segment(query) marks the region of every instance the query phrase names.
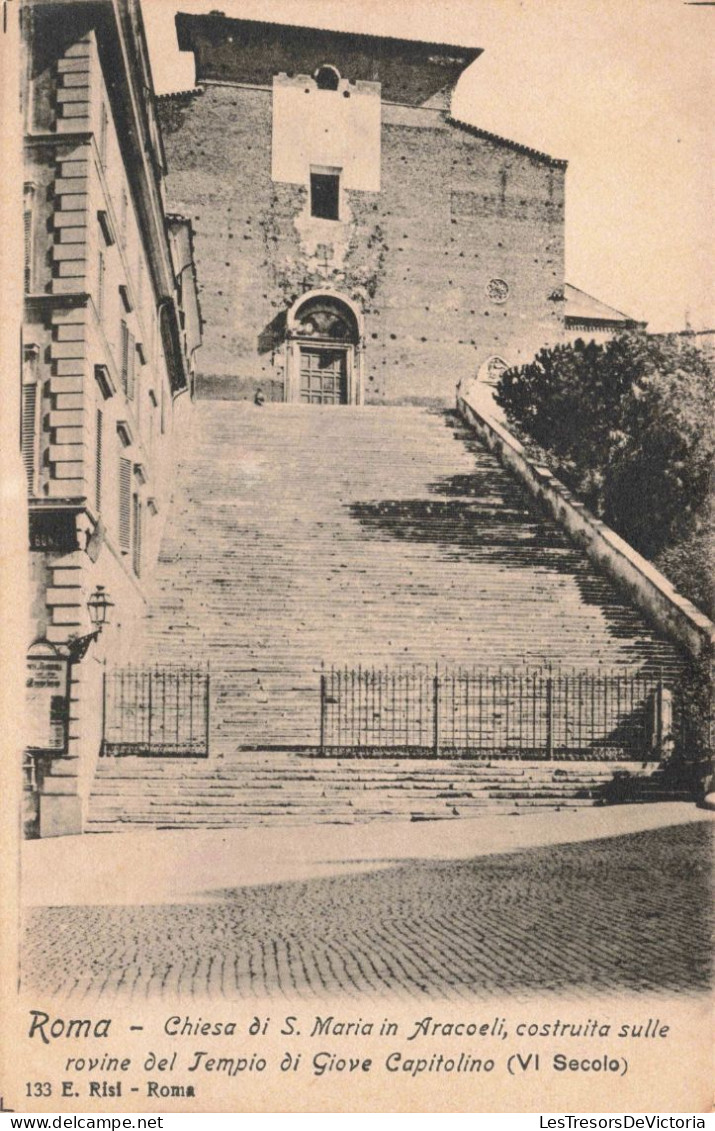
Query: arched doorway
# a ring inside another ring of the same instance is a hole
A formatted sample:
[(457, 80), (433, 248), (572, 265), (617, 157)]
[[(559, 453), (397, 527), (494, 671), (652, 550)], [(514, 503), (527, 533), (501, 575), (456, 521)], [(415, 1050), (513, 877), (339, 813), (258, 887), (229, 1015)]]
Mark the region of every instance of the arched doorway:
[(285, 400), (314, 405), (362, 404), (362, 336), (361, 316), (358, 310), (348, 299), (330, 292), (310, 292), (300, 297), (288, 313), (286, 331), (286, 369)]

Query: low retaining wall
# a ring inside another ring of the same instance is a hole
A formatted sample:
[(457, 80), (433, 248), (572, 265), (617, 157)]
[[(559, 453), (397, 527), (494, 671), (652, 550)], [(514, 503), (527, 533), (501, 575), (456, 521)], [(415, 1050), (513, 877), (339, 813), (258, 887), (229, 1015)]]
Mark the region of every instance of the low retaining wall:
[(493, 407), (484, 392), (457, 396), (457, 411), (499, 461), (515, 473), (533, 497), (541, 503), (584, 551), (595, 565), (628, 593), (631, 600), (665, 633), (695, 659), (712, 655), (715, 625), (689, 601), (680, 595), (662, 574), (605, 524), (593, 515), (549, 470), (530, 459), (520, 442), (492, 415)]

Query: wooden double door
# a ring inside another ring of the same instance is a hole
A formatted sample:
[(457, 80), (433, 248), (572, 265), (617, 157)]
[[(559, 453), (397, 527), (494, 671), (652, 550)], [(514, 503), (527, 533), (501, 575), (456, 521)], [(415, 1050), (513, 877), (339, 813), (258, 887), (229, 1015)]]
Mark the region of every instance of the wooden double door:
[(302, 403), (318, 405), (336, 405), (348, 403), (348, 365), (347, 348), (300, 346), (300, 399)]

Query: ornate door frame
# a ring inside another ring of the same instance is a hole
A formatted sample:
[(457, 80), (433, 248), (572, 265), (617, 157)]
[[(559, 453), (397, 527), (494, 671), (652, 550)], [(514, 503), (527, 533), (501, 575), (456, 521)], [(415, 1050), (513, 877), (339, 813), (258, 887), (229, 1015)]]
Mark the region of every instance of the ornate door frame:
[[(364, 404), (363, 375), (364, 339), (363, 318), (359, 308), (349, 299), (337, 292), (326, 290), (312, 290), (301, 295), (288, 312), (286, 320), (284, 402), (300, 403), (301, 397), (300, 379), (301, 361), (301, 347), (320, 348), (344, 348), (346, 353), (346, 403), (351, 406)], [(344, 318), (346, 324), (350, 329), (349, 335), (340, 339), (333, 339), (320, 333), (306, 333), (306, 323), (300, 316), (306, 314), (305, 308), (319, 307), (321, 303), (334, 308), (336, 313)]]

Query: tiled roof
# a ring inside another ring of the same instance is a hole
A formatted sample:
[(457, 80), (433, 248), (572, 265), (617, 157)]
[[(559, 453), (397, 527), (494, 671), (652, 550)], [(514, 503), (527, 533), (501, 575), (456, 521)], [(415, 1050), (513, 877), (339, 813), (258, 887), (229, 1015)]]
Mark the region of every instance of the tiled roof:
[(191, 97), (195, 97), (204, 93), (204, 88), (200, 85), (193, 88), (177, 91), (163, 93), (156, 96), (158, 101), (166, 100), (185, 99)]
[(448, 115), (447, 124), (476, 136), (524, 154), (554, 167), (567, 168), (567, 161), (555, 158), (547, 154), (512, 140), (505, 138)]
[(566, 302), (565, 315), (567, 319), (584, 322), (611, 322), (637, 324), (637, 320), (630, 316), (608, 305), (567, 282), (564, 287), (564, 297)]

